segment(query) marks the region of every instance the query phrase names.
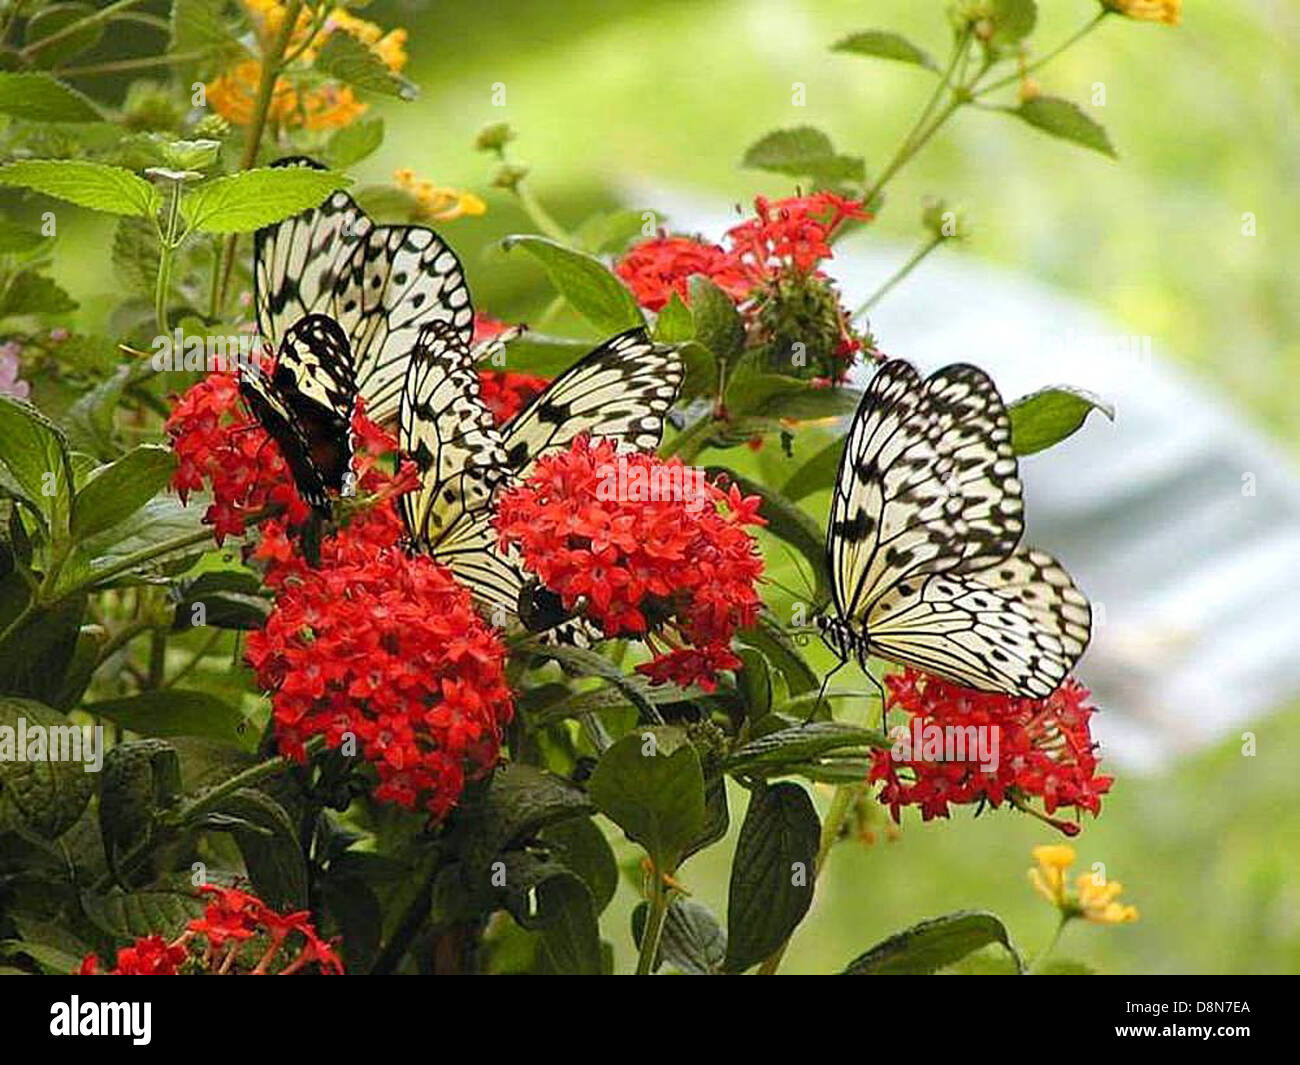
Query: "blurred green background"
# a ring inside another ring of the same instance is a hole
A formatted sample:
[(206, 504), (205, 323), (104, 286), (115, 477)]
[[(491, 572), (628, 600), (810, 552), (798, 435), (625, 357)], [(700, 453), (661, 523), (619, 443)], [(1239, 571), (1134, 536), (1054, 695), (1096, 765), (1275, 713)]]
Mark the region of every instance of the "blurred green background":
[[(1299, 5), (1295, 0), (1224, 0), (1189, 4), (1180, 28), (1112, 20), (1038, 77), (1044, 91), (1076, 100), (1109, 129), (1119, 162), (1051, 140), (1002, 115), (964, 112), (894, 184), (878, 222), (852, 239), (899, 241), (900, 259), (919, 235), (920, 198), (932, 193), (967, 207), (975, 237), (959, 251), (1060, 287), (1107, 312), (1126, 333), (1154, 336), (1157, 356), (1178, 360), (1291, 451), (1300, 450), (1300, 314), (1293, 238), (1300, 232)], [(423, 88), (418, 103), (377, 105), (389, 124), (385, 146), (358, 169), (363, 180), (386, 182), (397, 167), (485, 194), (490, 212), (445, 229), (467, 260), (478, 305), (503, 318), (528, 319), (548, 303), (550, 294), (535, 268), (492, 250), (494, 237), (527, 225), (508, 194), (486, 188), (493, 162), (471, 148), (484, 123), (507, 120), (520, 134), (512, 153), (532, 167), (531, 186), (564, 225), (576, 224), (595, 206), (613, 206), (628, 183), (693, 195), (717, 212), (762, 193), (789, 194), (791, 184), (737, 166), (746, 146), (771, 129), (809, 123), (828, 131), (841, 151), (865, 155), (869, 171), (888, 158), (931, 88), (929, 76), (912, 67), (829, 53), (829, 45), (851, 30), (899, 29), (936, 55), (947, 54), (946, 3), (920, 0), (710, 2), (706, 0), (423, 3), (377, 0), (362, 13), (373, 22), (410, 29), (411, 75)], [(1136, 926), (1071, 926), (1057, 952), (1108, 973), (1300, 971), (1300, 819), (1294, 804), (1300, 708), (1259, 724), (1258, 756), (1244, 759), (1235, 739), (1158, 777), (1120, 776), (1100, 818), (1075, 841), (1081, 871), (1100, 860), (1143, 914)], [(899, 841), (838, 846), (783, 968), (792, 972), (832, 972), (877, 940), (907, 924), (957, 908), (989, 908), (1004, 916), (1020, 946), (1031, 955), (1050, 939), (1055, 916), (1026, 883), (1032, 845), (1059, 841), (1045, 825), (998, 811), (976, 820), (966, 811), (925, 826), (909, 811)], [(686, 865), (680, 877), (697, 897), (724, 913), (729, 860), (743, 806), (734, 800), (729, 839)], [(1051, 47), (1096, 12), (1095, 0), (1041, 0), (1037, 47)], [(621, 972), (634, 964), (627, 919), (637, 895), (627, 883), (603, 919)], [(67, 276), (75, 296), (103, 293), (102, 278)], [(1105, 108), (1088, 106), (1096, 82), (1106, 85)], [(806, 107), (791, 106), (793, 82), (806, 85)], [(886, 348), (906, 355), (907, 337), (884, 337)], [(1257, 235), (1241, 235), (1245, 212), (1255, 214)], [(497, 83), (505, 86), (506, 107), (491, 105)], [(104, 310), (91, 298), (82, 313), (92, 317)]]

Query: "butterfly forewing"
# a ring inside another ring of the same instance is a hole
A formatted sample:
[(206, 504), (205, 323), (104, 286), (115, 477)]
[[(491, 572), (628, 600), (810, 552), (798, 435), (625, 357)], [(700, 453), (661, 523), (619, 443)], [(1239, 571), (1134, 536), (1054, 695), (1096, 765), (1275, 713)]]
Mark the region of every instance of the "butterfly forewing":
[(1052, 557), (1036, 551), (1015, 551), (1023, 531), (1023, 503), (1007, 413), (995, 386), (983, 371), (963, 363), (945, 367), (924, 380), (906, 363), (897, 359), (882, 366), (869, 386), (851, 428), (840, 466), (828, 525), (827, 550), (834, 604), (842, 630), (867, 641), (872, 652), (976, 688), (1036, 697), (1051, 694), (1087, 646), (1089, 622), (1087, 601)]

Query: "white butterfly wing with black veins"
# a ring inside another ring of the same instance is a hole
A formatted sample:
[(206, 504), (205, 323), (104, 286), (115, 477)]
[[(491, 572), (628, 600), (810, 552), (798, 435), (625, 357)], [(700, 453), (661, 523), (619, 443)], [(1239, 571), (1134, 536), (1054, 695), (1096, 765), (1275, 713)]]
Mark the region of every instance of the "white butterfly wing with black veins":
[[(345, 192), (335, 192), (319, 207), (256, 232), (254, 262), (255, 300), (259, 331), (274, 344), (289, 326), (305, 314), (322, 311), (337, 320), (348, 336), (355, 362), (357, 386), (369, 418), (383, 426), (396, 423), (408, 356), (423, 325), (436, 321), (448, 323), (467, 345), (473, 340), (473, 313), (461, 263), (433, 229), (409, 225), (376, 225)], [(310, 159), (297, 157), (278, 161), (274, 166), (321, 166)]]
[[(479, 604), (493, 614), (518, 615), (526, 578), (516, 557), (500, 551), (491, 522), (497, 493), (528, 477), (539, 457), (564, 450), (581, 434), (616, 440), (621, 450), (647, 450), (656, 447), (682, 380), (682, 366), (675, 351), (656, 348), (640, 327), (611, 338), (562, 374), (503, 430), (499, 429), (479, 397), (479, 385), (470, 349), (446, 324), (426, 326), (411, 358), (402, 397), (400, 443), (421, 469), (422, 489), (403, 498), (403, 514), (413, 541), (448, 566), (467, 583)], [(599, 634), (575, 619), (556, 626), (555, 609), (539, 600), (537, 606), (553, 639), (587, 644)]]
[(907, 362), (895, 359), (881, 366), (863, 396), (842, 455), (828, 523), (827, 558), (836, 617), (822, 620), (825, 639), (842, 660), (854, 653), (864, 666), (868, 652), (972, 688), (1032, 698), (1045, 698), (1064, 680), (1088, 644), (1091, 617), (1088, 602), (1067, 573), (1049, 554), (1018, 546), (1024, 527), (1022, 493), (1008, 415), (996, 387), (984, 372), (966, 363), (944, 367), (925, 379)]

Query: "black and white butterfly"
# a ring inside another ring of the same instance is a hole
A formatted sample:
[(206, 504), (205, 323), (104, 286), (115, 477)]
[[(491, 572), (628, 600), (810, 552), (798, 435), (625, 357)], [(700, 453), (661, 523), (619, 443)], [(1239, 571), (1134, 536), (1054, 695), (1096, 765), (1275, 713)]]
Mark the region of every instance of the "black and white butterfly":
[(401, 498), (402, 512), (413, 543), (447, 565), (468, 585), (481, 608), (498, 620), (534, 613), (542, 615), (530, 627), (548, 627), (558, 620), (553, 605), (524, 595), (527, 579), (517, 559), (499, 549), (492, 522), (498, 494), (529, 476), (538, 458), (567, 449), (580, 434), (615, 440), (620, 451), (649, 451), (658, 446), (667, 414), (675, 402), (684, 374), (677, 352), (653, 344), (642, 327), (611, 337), (559, 376), (503, 428), (498, 428), (480, 397), (474, 355), (462, 336), (445, 321), (424, 326), (409, 361), (401, 403), (399, 443), (421, 470), (422, 488)]
[[(422, 328), (431, 321), (443, 322), (468, 345), (473, 339), (473, 312), (461, 262), (435, 231), (418, 225), (379, 225), (373, 222), (347, 193), (336, 191), (317, 208), (256, 231), (253, 272), (258, 331), (274, 346), (305, 315), (326, 314), (339, 324), (350, 343), (357, 389), (370, 420), (389, 427), (395, 425), (408, 357)], [(278, 160), (273, 166), (321, 168), (320, 164), (303, 156)]]
[(240, 366), (239, 389), (254, 416), (278, 445), (292, 473), (301, 498), (321, 517), (330, 512), (330, 494), (352, 494), (353, 458), (351, 423), (358, 396), (350, 344), (340, 325), (326, 315), (309, 314), (284, 331), (271, 373), (264, 372), (255, 362)]
[(1007, 411), (992, 380), (971, 364), (948, 365), (925, 379), (906, 361), (892, 360), (880, 367), (863, 396), (842, 455), (828, 522), (826, 550), (835, 617), (818, 617), (824, 640), (844, 663), (853, 655), (865, 671), (868, 654), (909, 665), (969, 688), (1044, 699), (1063, 681), (1088, 645), (1091, 621), (1090, 605), (1068, 574), (1048, 553), (1019, 546), (1024, 526), (1022, 492)]

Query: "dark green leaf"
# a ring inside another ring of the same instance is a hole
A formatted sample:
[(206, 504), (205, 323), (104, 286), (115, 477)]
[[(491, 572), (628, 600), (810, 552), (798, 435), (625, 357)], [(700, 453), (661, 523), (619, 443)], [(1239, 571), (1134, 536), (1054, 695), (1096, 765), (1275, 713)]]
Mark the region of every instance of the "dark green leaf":
[(731, 360), (740, 352), (745, 340), (744, 323), (731, 298), (713, 281), (702, 275), (694, 275), (689, 280), (690, 308), (694, 324), (694, 338), (719, 359)]
[(618, 332), (644, 324), (644, 319), (632, 295), (622, 283), (599, 259), (541, 236), (527, 234), (505, 237), (501, 245), (509, 251), (517, 247), (529, 253), (543, 266), (556, 289), (580, 315), (603, 332)]
[(23, 496), (40, 510), (55, 539), (60, 540), (67, 532), (71, 511), (73, 476), (65, 439), (59, 429), (31, 405), (8, 396), (0, 396), (0, 460), (8, 469)]
[(5, 219), (0, 219), (0, 254), (25, 255), (41, 247), (48, 240), (45, 236), (18, 223)]
[(816, 673), (804, 659), (795, 643), (771, 614), (764, 612), (753, 628), (744, 630), (737, 635), (740, 641), (761, 651), (785, 679), (787, 688), (792, 696), (816, 690), (819, 682)]
[(1115, 415), (1114, 408), (1099, 397), (1085, 391), (1064, 386), (1054, 386), (1039, 391), (1014, 401), (1007, 410), (1011, 421), (1013, 448), (1018, 455), (1032, 454), (1050, 447), (1071, 435), (1081, 427), (1091, 411), (1098, 410), (1113, 422)]
[(737, 688), (747, 717), (751, 720), (759, 720), (771, 711), (773, 695), (769, 664), (766, 658), (760, 651), (753, 649), (743, 649), (738, 653), (744, 665), (736, 673)]
[[(81, 726), (71, 724), (64, 715), (43, 704), (23, 698), (0, 697), (0, 725), (7, 733), (0, 741), (0, 834), (8, 827), (21, 826), (46, 839), (56, 839), (79, 819), (94, 790), (95, 774), (87, 771), (89, 763), (84, 745), (85, 733)], [(25, 743), (24, 760), (18, 761), (19, 724), (23, 727)], [(33, 745), (34, 736), (44, 736), (43, 752), (37, 751)], [(57, 744), (59, 758), (49, 757)], [(28, 756), (36, 754), (41, 756), (28, 761)]]
[(612, 850), (604, 834), (591, 817), (573, 817), (549, 825), (540, 832), (541, 840), (555, 848), (556, 855), (563, 864), (581, 877), (591, 891), (597, 914), (603, 912), (615, 894), (618, 882), (618, 867)]
[(119, 743), (106, 754), (100, 784), (99, 821), (105, 853), (110, 867), (116, 875), (119, 861), (124, 855), (153, 837), (159, 815), (175, 803), (180, 791), (180, 767), (177, 751), (169, 744), (156, 738)]
[(644, 717), (654, 719), (656, 714), (652, 707), (652, 701), (647, 693), (648, 685), (643, 677), (625, 674), (621, 668), (599, 653), (583, 648), (564, 646), (545, 646), (537, 648), (538, 654), (553, 658), (578, 675), (599, 677), (611, 682)]
[(726, 782), (726, 777), (719, 775), (713, 775), (705, 782), (705, 820), (700, 832), (688, 845), (683, 856), (683, 862), (687, 859), (722, 839), (726, 834), (730, 825), (730, 818)]
[[(685, 975), (708, 975), (720, 973), (726, 956), (727, 942), (726, 934), (709, 908), (702, 903), (690, 898), (674, 897), (669, 906), (660, 940), (659, 955), (655, 964), (656, 970), (665, 963)], [(639, 950), (648, 914), (648, 904), (642, 901), (632, 913), (632, 926), (634, 940)]]
[(1014, 957), (1018, 969), (1023, 973), (1023, 965), (1004, 925), (996, 915), (981, 911), (960, 911), (920, 923), (883, 941), (849, 963), (843, 973), (848, 975), (928, 974), (959, 961), (972, 952), (994, 943), (1000, 943)]
[[(101, 40), (105, 31), (105, 23), (97, 21), (88, 22), (66, 36), (54, 41), (54, 35), (81, 21), (97, 10), (92, 4), (76, 3), (58, 3), (43, 7), (28, 19), (24, 36), (33, 64), (43, 68), (50, 68), (91, 49)], [(39, 43), (48, 40), (48, 45)]]
[(271, 606), (269, 599), (262, 593), (260, 579), (249, 570), (207, 571), (191, 581), (184, 582), (180, 588), (181, 596), (177, 605), (173, 627), (178, 630), (204, 626), (214, 628), (254, 631), (263, 627)]
[(250, 880), (257, 895), (274, 908), (284, 911), (296, 911), (308, 904), (308, 872), (293, 821), (283, 807), (266, 793), (255, 789), (243, 788), (224, 798), (216, 811), (231, 816), (242, 822), (230, 829), (243, 856)]
[(128, 891), (114, 890), (102, 896), (84, 891), (81, 898), (83, 910), (95, 925), (116, 938), (128, 940), (153, 934), (161, 935), (169, 941), (180, 935), (191, 920), (202, 916), (205, 906), (204, 900), (195, 893), (170, 890), (154, 890)]
[(176, 465), (175, 455), (169, 447), (144, 443), (113, 463), (98, 467), (76, 495), (73, 506), (72, 531), (74, 537), (85, 538), (114, 526), (136, 512), (168, 484)]
[(27, 188), (86, 208), (122, 215), (139, 215), (151, 218), (157, 200), (156, 191), (148, 182), (126, 169), (86, 160), (22, 160), (0, 167), (0, 183)]
[(342, 170), (352, 166), (374, 153), (382, 144), (385, 131), (383, 118), (373, 117), (360, 120), (341, 127), (330, 137), (326, 149), (327, 160), (334, 169)]
[(622, 828), (627, 836), (645, 849), (660, 872), (669, 873), (676, 869), (689, 846), (700, 836), (706, 819), (703, 777), (699, 759), (680, 728), (641, 729), (622, 738), (603, 754), (588, 783), (588, 791), (597, 808)]
[(937, 71), (937, 65), (926, 52), (901, 35), (890, 31), (869, 30), (850, 34), (832, 46), (832, 51), (889, 59), (913, 64)]
[(888, 748), (891, 742), (881, 732), (846, 723), (827, 721), (817, 721), (768, 733), (750, 741), (731, 752), (723, 763), (729, 773), (757, 775), (770, 775), (787, 771), (790, 765), (808, 762), (828, 752), (848, 748), (859, 751), (873, 747)]
[[(13, 695), (22, 695), (53, 705), (59, 701), (64, 691), (64, 681), (76, 655), (80, 630), (85, 616), (86, 596), (80, 595), (68, 597), (49, 607), (37, 610), (19, 627), (8, 634), (0, 648), (0, 691)], [(15, 573), (14, 579), (25, 592), (25, 587)], [(25, 593), (19, 602), (26, 602)]]
[(129, 216), (120, 219), (114, 234), (111, 256), (116, 277), (132, 291), (143, 296), (153, 296), (160, 256), (159, 242), (155, 226), (147, 219)]
[(1017, 108), (1007, 108), (1008, 112), (1016, 115), (1031, 125), (1052, 135), (1092, 149), (1112, 158), (1117, 158), (1117, 154), (1104, 128), (1080, 109), (1076, 104), (1064, 99), (1048, 96), (1039, 96), (1021, 103)]
[(51, 278), (29, 269), (13, 277), (4, 291), (3, 298), (0, 302), (0, 317), (34, 314), (60, 314), (76, 309), (77, 303)]
[(85, 96), (46, 73), (0, 73), (0, 113), (29, 121), (54, 123), (67, 122), (98, 122), (101, 117), (93, 103)]
[(814, 866), (820, 838), (820, 821), (806, 791), (797, 784), (783, 782), (753, 791), (742, 827), (732, 867), (728, 901), (726, 970), (733, 973), (745, 971), (782, 945), (806, 914), (813, 898)]
[(599, 931), (593, 899), (585, 883), (576, 875), (558, 862), (544, 860), (525, 852), (513, 852), (505, 857), (505, 906), (524, 929), (541, 930), (547, 957), (556, 972), (568, 975), (599, 975), (602, 971)]

